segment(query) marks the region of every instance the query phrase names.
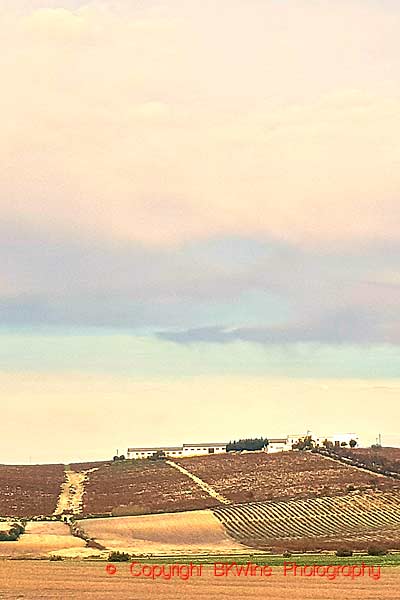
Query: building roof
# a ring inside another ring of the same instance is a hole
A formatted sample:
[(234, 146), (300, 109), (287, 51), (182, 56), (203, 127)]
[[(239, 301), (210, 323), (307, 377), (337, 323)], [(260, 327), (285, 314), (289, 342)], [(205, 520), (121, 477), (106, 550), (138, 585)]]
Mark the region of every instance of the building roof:
[(155, 452), (160, 450), (167, 451), (183, 451), (183, 448), (195, 448), (206, 447), (204, 448), (213, 447), (224, 447), (228, 444), (225, 442), (218, 442), (214, 443), (188, 443), (181, 446), (171, 447), (164, 446), (156, 447), (140, 447), (128, 448), (128, 453), (137, 452)]
[(271, 438), (267, 440), (270, 442), (268, 443), (282, 443), (286, 444), (287, 442), (287, 438)]
[(163, 446), (163, 447), (137, 448), (128, 448), (128, 452), (154, 452), (162, 450), (165, 451), (181, 451), (183, 447), (169, 447)]
[(222, 446), (226, 446), (227, 444), (227, 442), (216, 442), (214, 443), (191, 443), (183, 444), (184, 449), (185, 448), (190, 447), (200, 448), (198, 447), (209, 447)]

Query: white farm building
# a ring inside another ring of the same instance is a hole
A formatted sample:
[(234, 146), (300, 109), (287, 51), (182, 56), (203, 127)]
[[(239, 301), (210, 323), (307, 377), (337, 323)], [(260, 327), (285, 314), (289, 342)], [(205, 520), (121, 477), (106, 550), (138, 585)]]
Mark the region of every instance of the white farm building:
[(222, 443), (184, 444), (182, 446), (172, 447), (165, 446), (148, 448), (128, 448), (127, 453), (127, 459), (135, 459), (148, 458), (158, 451), (163, 451), (166, 456), (177, 458), (180, 457), (199, 456), (204, 455), (225, 453), (227, 444), (226, 442)]
[[(147, 458), (159, 451), (163, 451), (166, 456), (173, 458), (208, 455), (226, 453), (227, 442), (217, 442), (213, 443), (190, 443), (180, 446), (140, 447), (132, 447), (127, 449), (127, 459), (138, 459)], [(332, 443), (336, 447), (343, 445), (349, 446), (351, 440), (355, 440), (358, 447), (359, 443), (359, 436), (354, 433), (340, 433), (332, 435), (315, 435), (308, 432), (307, 435), (310, 435), (316, 447), (323, 447), (325, 440)], [(305, 434), (290, 434), (286, 436), (278, 438), (269, 438), (269, 443), (265, 450), (268, 453), (274, 453), (288, 451), (292, 450), (294, 444), (305, 437)]]
[(292, 450), (292, 446), (299, 441), (300, 438), (305, 437), (301, 435), (289, 435), (283, 438), (269, 438), (269, 443), (266, 451), (269, 453), (273, 453)]

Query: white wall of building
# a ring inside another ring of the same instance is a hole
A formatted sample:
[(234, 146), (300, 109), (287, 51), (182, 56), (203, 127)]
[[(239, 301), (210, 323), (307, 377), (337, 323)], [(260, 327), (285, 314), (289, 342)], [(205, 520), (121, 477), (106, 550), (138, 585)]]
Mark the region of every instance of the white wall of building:
[(170, 458), (175, 458), (217, 454), (226, 453), (226, 443), (217, 443), (215, 444), (185, 444), (181, 447), (136, 448), (129, 448), (127, 452), (127, 459), (140, 459), (149, 457), (159, 450), (161, 450)]

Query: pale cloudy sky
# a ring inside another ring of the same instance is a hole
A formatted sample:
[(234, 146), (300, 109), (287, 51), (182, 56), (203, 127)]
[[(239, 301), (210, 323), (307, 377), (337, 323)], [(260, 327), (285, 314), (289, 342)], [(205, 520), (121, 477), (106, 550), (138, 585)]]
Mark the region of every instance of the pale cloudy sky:
[[(4, 462), (106, 457), (125, 446), (260, 434), (269, 436), (310, 428), (331, 432), (343, 427), (373, 440), (379, 430), (394, 440), (398, 433), (400, 365), (400, 76), (400, 7), (397, 0), (232, 0), (228, 1), (118, 0), (3, 0), (0, 7), (0, 167), (0, 345), (0, 383), (7, 425), (0, 446)], [(212, 402), (215, 419), (199, 416), (202, 403)], [(17, 451), (12, 442), (17, 422), (25, 429)], [(115, 423), (109, 419), (108, 406), (119, 407)]]

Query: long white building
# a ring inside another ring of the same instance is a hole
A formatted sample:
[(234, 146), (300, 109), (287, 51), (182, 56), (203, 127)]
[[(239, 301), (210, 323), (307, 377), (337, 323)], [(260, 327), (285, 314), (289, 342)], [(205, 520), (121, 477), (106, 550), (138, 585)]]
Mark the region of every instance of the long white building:
[(181, 446), (173, 447), (165, 446), (145, 448), (137, 447), (127, 449), (127, 459), (135, 459), (148, 458), (158, 451), (163, 451), (165, 455), (172, 458), (207, 455), (225, 453), (227, 444), (226, 442), (215, 442), (217, 443), (185, 444)]

